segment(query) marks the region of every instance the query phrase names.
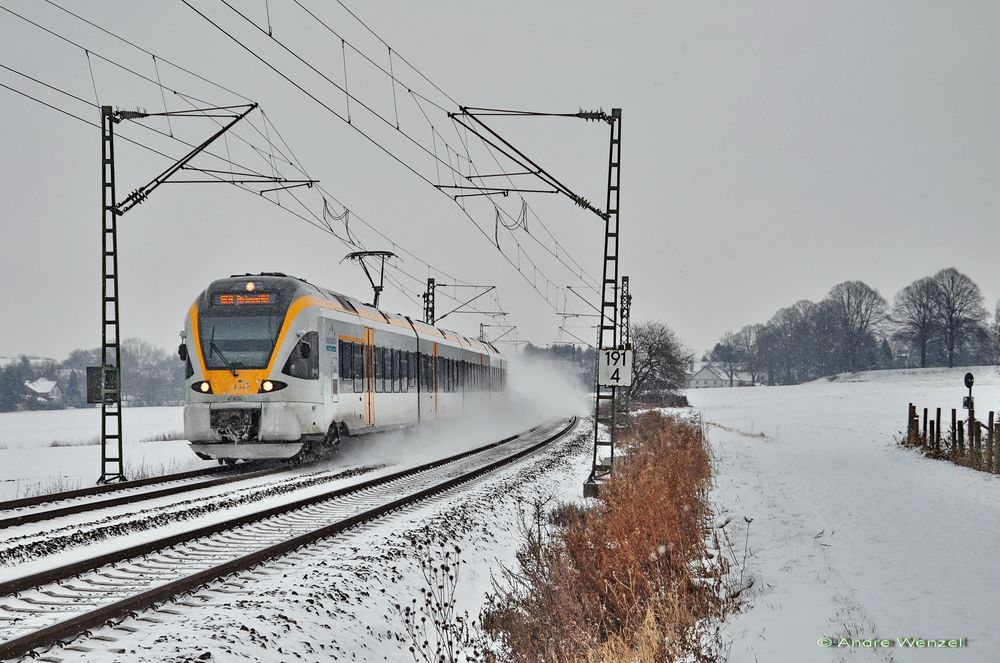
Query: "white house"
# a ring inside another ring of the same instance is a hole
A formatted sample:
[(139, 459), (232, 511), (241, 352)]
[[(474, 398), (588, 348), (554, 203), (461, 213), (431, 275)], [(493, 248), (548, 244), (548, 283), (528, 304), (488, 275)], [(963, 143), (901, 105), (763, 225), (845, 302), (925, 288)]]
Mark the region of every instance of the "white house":
[[(708, 363), (703, 365), (688, 378), (688, 388), (707, 388), (730, 387), (730, 381), (724, 370), (720, 367)], [(734, 376), (732, 382), (732, 386), (748, 386), (752, 384), (749, 374), (738, 372)]]
[(708, 364), (706, 364), (690, 376), (688, 380), (688, 388), (703, 388), (724, 387), (729, 386), (729, 381), (721, 370)]
[(28, 398), (36, 402), (55, 405), (61, 403), (63, 397), (60, 389), (56, 381), (45, 378), (39, 378), (33, 381), (24, 383), (27, 393)]

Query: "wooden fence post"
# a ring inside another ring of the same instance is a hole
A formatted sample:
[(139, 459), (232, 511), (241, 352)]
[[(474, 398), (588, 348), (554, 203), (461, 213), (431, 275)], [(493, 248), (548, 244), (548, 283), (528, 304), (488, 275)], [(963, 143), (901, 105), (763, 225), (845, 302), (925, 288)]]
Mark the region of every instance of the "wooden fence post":
[(915, 439), (914, 424), (914, 416), (913, 418), (914, 407), (913, 403), (909, 403), (907, 413), (907, 422), (905, 444), (912, 445)]
[(993, 458), (994, 454), (994, 411), (990, 411), (988, 414), (988, 421), (986, 447), (985, 470), (992, 473), (994, 464)]
[(936, 410), (936, 437), (934, 443), (935, 451), (940, 454), (941, 448), (941, 409), (939, 406)]
[(1000, 426), (1000, 422), (996, 422), (993, 431), (993, 436), (995, 447), (993, 472), (1000, 473), (1000, 447)]
[(932, 419), (929, 424), (930, 429), (929, 446), (925, 450), (929, 449), (933, 450), (936, 431), (935, 428), (935, 423)]
[(957, 449), (957, 437), (958, 433), (957, 424), (957, 413), (955, 408), (952, 408), (951, 413), (950, 445), (950, 452), (953, 459), (955, 457)]
[(979, 429), (974, 410), (970, 407), (968, 424), (969, 430), (969, 437), (970, 461), (974, 467), (979, 468), (981, 459), (981, 451)]
[(924, 407), (923, 410), (923, 424), (921, 436), (920, 441), (922, 448), (926, 447), (928, 439), (928, 408)]
[(959, 425), (957, 428), (958, 457), (960, 459), (964, 459), (965, 453), (964, 429), (964, 425)]

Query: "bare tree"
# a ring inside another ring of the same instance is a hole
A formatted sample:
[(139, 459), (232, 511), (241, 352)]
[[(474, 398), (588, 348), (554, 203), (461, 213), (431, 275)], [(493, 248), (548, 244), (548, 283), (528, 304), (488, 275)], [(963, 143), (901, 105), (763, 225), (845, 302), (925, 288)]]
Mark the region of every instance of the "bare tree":
[(630, 398), (654, 392), (673, 391), (686, 386), (686, 375), (685, 370), (692, 356), (669, 327), (659, 322), (643, 322), (633, 326), (631, 332), (631, 340), (633, 348), (633, 381), (628, 394)]
[(760, 378), (763, 365), (763, 361), (760, 344), (760, 335), (764, 328), (762, 324), (746, 325), (735, 334), (735, 341), (743, 356), (743, 370), (748, 373), (752, 384), (756, 385)]
[(949, 367), (953, 367), (956, 353), (966, 341), (972, 339), (987, 317), (987, 313), (984, 307), (984, 300), (978, 286), (967, 276), (958, 272), (954, 267), (940, 270), (933, 278), (938, 287), (937, 296), (937, 308), (938, 318), (944, 342)]
[(742, 366), (744, 359), (738, 339), (732, 332), (727, 331), (719, 342), (713, 348), (708, 355), (709, 360), (721, 368), (729, 381), (729, 387), (734, 386), (734, 380), (735, 376)]
[(844, 336), (844, 349), (849, 370), (857, 370), (861, 368), (861, 351), (866, 342), (872, 337), (879, 324), (885, 319), (886, 301), (877, 291), (860, 281), (846, 281), (833, 287), (828, 297), (839, 307)]
[(895, 328), (897, 337), (909, 342), (920, 353), (920, 367), (926, 367), (928, 344), (939, 331), (939, 318), (937, 307), (940, 297), (938, 282), (934, 278), (926, 277), (915, 281), (896, 294), (891, 314), (889, 319)]

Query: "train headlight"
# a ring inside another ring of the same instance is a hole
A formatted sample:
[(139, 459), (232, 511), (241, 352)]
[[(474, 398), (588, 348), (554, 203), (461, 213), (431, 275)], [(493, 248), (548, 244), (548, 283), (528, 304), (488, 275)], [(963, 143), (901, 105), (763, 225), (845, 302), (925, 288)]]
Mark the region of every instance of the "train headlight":
[(207, 381), (199, 381), (191, 384), (191, 389), (199, 393), (205, 394), (209, 394), (213, 393), (212, 391), (211, 384)]
[(247, 282), (245, 286), (246, 291), (251, 292), (253, 292), (255, 288), (255, 283), (251, 281), (252, 282)]
[(283, 389), (288, 386), (286, 383), (268, 379), (261, 382), (258, 393), (270, 393)]

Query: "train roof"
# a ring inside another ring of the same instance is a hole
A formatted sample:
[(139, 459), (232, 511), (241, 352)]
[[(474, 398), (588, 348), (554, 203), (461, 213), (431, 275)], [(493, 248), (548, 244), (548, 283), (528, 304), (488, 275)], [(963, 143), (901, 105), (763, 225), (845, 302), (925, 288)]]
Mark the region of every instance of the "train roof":
[(213, 282), (210, 287), (232, 288), (241, 286), (251, 279), (261, 287), (280, 289), (292, 295), (292, 299), (307, 295), (318, 296), (328, 301), (337, 303), (346, 313), (409, 329), (411, 324), (422, 336), (435, 336), (456, 342), (467, 348), (504, 357), (498, 348), (491, 343), (468, 338), (456, 332), (427, 324), (400, 314), (381, 310), (352, 297), (313, 284), (302, 278), (288, 275), (280, 272), (263, 272), (256, 274), (231, 275), (228, 279), (220, 279)]

